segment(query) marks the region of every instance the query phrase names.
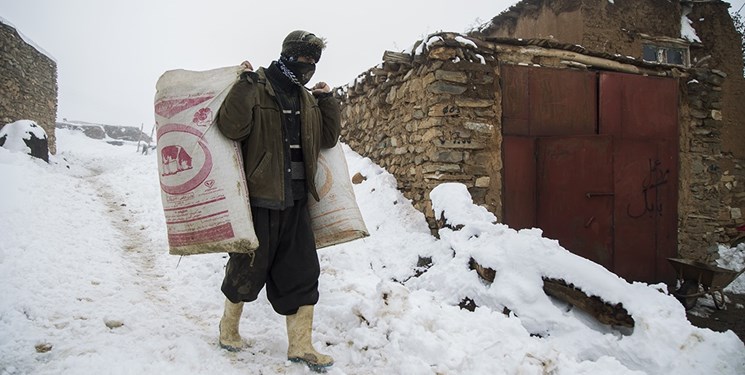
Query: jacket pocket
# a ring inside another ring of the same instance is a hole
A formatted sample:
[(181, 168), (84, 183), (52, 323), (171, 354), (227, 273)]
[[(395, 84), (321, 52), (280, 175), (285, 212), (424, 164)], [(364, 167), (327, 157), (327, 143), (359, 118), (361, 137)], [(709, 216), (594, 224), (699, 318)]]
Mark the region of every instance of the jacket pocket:
[(260, 160), (254, 169), (253, 169), (248, 177), (249, 179), (253, 179), (255, 176), (263, 174), (271, 158), (271, 152), (264, 152), (262, 155)]

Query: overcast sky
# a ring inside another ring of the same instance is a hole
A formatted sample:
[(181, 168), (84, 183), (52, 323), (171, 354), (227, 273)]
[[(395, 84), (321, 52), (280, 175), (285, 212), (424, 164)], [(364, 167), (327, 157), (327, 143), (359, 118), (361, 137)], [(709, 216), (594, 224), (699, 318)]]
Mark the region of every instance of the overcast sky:
[[(255, 66), (265, 66), (279, 56), (282, 41), (290, 30), (304, 29), (326, 38), (329, 43), (311, 83), (322, 80), (335, 87), (349, 83), (359, 74), (380, 63), (385, 50), (401, 51), (428, 34), (439, 31), (463, 32), (490, 19), (518, 0), (469, 0), (460, 2), (440, 0), (312, 1), (162, 0), (0, 0), (0, 15), (55, 59), (58, 70), (59, 97), (58, 118), (118, 125), (153, 125), (153, 101), (156, 81), (163, 72), (172, 69), (204, 70), (237, 64), (247, 59)], [(744, 0), (733, 0), (733, 9), (739, 9)]]

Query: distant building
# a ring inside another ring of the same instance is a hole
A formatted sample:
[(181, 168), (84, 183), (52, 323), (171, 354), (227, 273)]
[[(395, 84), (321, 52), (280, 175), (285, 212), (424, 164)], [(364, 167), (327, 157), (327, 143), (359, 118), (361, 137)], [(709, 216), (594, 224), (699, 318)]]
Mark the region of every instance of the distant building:
[(55, 61), (38, 48), (23, 38), (15, 28), (0, 18), (0, 81), (2, 85), (0, 89), (0, 126), (20, 120), (26, 119), (35, 121), (47, 134), (50, 153), (56, 154), (55, 124), (58, 104), (57, 65)]

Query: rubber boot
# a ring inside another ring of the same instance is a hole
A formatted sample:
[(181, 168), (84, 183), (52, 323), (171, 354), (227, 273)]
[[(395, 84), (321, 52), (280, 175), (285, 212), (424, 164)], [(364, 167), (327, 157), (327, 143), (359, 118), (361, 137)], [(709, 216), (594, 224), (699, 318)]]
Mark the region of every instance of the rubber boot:
[(313, 321), (314, 305), (306, 305), (299, 308), (296, 314), (286, 316), (288, 339), (288, 359), (293, 362), (298, 362), (305, 363), (312, 371), (319, 372), (325, 372), (334, 362), (332, 357), (317, 352), (313, 347), (311, 338)]
[(224, 313), (220, 321), (219, 328), (220, 333), (219, 338), (219, 346), (229, 351), (240, 351), (243, 346), (243, 342), (239, 332), (239, 323), (243, 309), (244, 302), (234, 303), (227, 299), (226, 298)]

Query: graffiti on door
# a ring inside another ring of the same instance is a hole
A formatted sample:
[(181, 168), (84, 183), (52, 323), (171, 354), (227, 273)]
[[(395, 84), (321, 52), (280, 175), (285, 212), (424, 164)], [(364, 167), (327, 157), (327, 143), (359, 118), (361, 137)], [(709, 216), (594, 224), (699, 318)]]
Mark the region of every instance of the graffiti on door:
[[(667, 183), (670, 170), (663, 168), (661, 160), (655, 160), (649, 159), (649, 173), (643, 178), (641, 193), (643, 204), (642, 208), (632, 210), (631, 203), (627, 204), (627, 216), (634, 218), (639, 218), (647, 214), (653, 215), (656, 214), (661, 216), (663, 211), (663, 205), (660, 198), (661, 194), (658, 190), (659, 187)], [(638, 210), (638, 214), (632, 212)]]

